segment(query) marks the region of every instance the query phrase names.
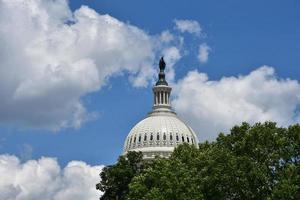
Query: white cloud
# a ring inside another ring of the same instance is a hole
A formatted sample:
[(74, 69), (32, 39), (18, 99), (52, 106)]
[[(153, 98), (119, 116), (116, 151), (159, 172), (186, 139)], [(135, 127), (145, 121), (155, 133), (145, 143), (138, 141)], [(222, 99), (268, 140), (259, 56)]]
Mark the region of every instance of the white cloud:
[(244, 121), (252, 123), (257, 122), (261, 122), (271, 120), (279, 123), (279, 125), (285, 126), (294, 123), (300, 123), (300, 117), (299, 109), (300, 103), (300, 85), (296, 80), (284, 79), (278, 79), (272, 67), (263, 66), (253, 71), (248, 75), (236, 77), (224, 77), (217, 81), (209, 80), (206, 74), (195, 71), (191, 71), (181, 80), (177, 84), (174, 89), (176, 97), (173, 101), (174, 108), (182, 117), (188, 121), (198, 134), (200, 141), (206, 139), (211, 140), (217, 137), (218, 133), (222, 131), (228, 132), (231, 127)]
[(174, 81), (175, 79), (175, 73), (174, 66), (181, 58), (180, 49), (174, 46), (172, 46), (167, 48), (162, 51), (162, 55), (164, 56), (164, 59), (167, 64), (166, 73), (166, 80), (170, 83)]
[(181, 20), (175, 19), (174, 21), (176, 26), (174, 27), (177, 29), (181, 32), (187, 32), (192, 34), (199, 35), (201, 34), (202, 29), (200, 25), (197, 21), (193, 20)]
[(38, 160), (30, 160), (22, 164), (17, 157), (9, 155), (0, 155), (0, 172), (1, 176), (0, 183), (0, 199), (11, 200), (91, 200), (98, 199), (101, 195), (99, 191), (96, 190), (95, 185), (99, 180), (99, 174), (103, 166), (90, 166), (83, 162), (79, 161), (72, 161), (68, 163), (66, 167), (62, 170), (55, 158), (48, 158), (44, 157)]
[(201, 44), (199, 47), (198, 54), (198, 58), (201, 64), (202, 63), (206, 63), (208, 60), (209, 54), (211, 50), (211, 48), (205, 43)]
[(0, 5), (0, 94), (1, 98), (0, 109), (0, 122), (18, 123), (26, 126), (48, 128), (55, 130), (66, 127), (79, 127), (84, 122), (94, 118), (95, 114), (87, 111), (80, 98), (88, 93), (99, 90), (107, 81), (110, 77), (125, 72), (130, 73), (130, 79), (134, 86), (144, 86), (153, 79), (155, 72), (152, 65), (155, 55), (157, 42), (152, 42), (155, 38), (134, 26), (124, 23), (108, 15), (102, 15), (85, 6), (73, 12), (69, 8), (66, 0), (1, 0)]
[(163, 42), (167, 42), (167, 43), (172, 41), (173, 39), (174, 41), (175, 36), (168, 30), (163, 31), (160, 35), (160, 41)]

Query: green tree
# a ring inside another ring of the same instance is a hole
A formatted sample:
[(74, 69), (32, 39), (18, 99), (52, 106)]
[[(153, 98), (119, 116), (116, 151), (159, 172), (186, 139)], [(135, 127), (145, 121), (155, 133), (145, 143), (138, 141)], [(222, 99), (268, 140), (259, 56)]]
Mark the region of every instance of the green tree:
[(100, 190), (105, 193), (101, 196), (100, 200), (123, 200), (128, 192), (128, 186), (132, 178), (138, 174), (143, 169), (144, 165), (142, 158), (142, 153), (133, 151), (128, 153), (126, 156), (120, 156), (117, 163), (114, 165), (106, 167), (103, 170), (100, 174), (101, 180), (96, 186), (96, 189)]
[(132, 181), (129, 186), (129, 194), (127, 197), (128, 200), (151, 200), (170, 199), (174, 200), (178, 199), (193, 200), (200, 200), (204, 198), (199, 193), (199, 189), (196, 181), (197, 179), (196, 175), (197, 171), (194, 165), (194, 160), (197, 155), (197, 149), (193, 146), (185, 144), (175, 149), (173, 154), (170, 159), (157, 158), (151, 165), (140, 174), (135, 177)]
[[(206, 142), (199, 144), (199, 148), (186, 144), (181, 145), (176, 148), (169, 159), (157, 158), (147, 165), (141, 170), (132, 174), (130, 180), (117, 182), (124, 185), (114, 185), (114, 187), (127, 188), (122, 198), (129, 200), (204, 200), (216, 200), (223, 199), (234, 200), (243, 199), (247, 200), (294, 199), (300, 199), (300, 125), (294, 125), (287, 128), (277, 127), (275, 123), (267, 122), (262, 124), (258, 123), (252, 126), (246, 123), (232, 128), (230, 133), (226, 135), (221, 133), (214, 142)], [(117, 175), (107, 177), (110, 178)]]

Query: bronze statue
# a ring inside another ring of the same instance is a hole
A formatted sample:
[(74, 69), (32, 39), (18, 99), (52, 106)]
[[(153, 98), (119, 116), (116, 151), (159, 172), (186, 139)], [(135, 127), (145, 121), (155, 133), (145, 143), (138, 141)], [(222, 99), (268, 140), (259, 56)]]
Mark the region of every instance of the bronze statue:
[(165, 63), (163, 58), (162, 56), (159, 62), (159, 67), (161, 71), (164, 71), (165, 69), (166, 64)]
[(166, 62), (165, 64), (164, 60), (162, 56), (159, 62), (159, 66), (160, 70), (158, 78), (158, 82), (157, 80), (156, 85), (168, 85), (167, 81), (165, 79), (165, 75), (164, 71), (166, 66)]

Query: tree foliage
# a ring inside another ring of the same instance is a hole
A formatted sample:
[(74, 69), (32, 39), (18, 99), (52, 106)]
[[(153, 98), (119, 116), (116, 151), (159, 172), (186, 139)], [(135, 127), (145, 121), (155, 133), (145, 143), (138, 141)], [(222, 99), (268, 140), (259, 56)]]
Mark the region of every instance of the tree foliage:
[[(221, 133), (215, 142), (206, 142), (199, 144), (199, 148), (185, 144), (177, 147), (169, 159), (158, 158), (147, 164), (143, 163), (141, 157), (134, 162), (130, 161), (131, 152), (127, 158), (121, 157), (116, 165), (103, 171), (101, 175), (102, 179), (100, 184), (104, 193), (103, 197), (109, 195), (103, 199), (151, 200), (199, 200), (203, 199), (207, 200), (228, 199), (233, 200), (237, 199), (254, 200), (258, 199), (262, 200), (279, 199), (300, 199), (300, 125), (294, 125), (287, 128), (283, 128), (277, 127), (275, 123), (267, 122), (263, 124), (259, 123), (252, 126), (246, 123), (232, 128), (230, 134), (225, 135)], [(143, 169), (138, 171), (136, 167), (138, 163), (142, 163)]]
[(144, 165), (141, 152), (136, 152), (132, 151), (134, 152), (130, 152), (125, 156), (120, 156), (116, 164), (111, 166), (105, 167), (100, 174), (101, 180), (96, 186), (96, 189), (100, 190), (105, 193), (101, 196), (100, 200), (110, 200), (114, 199), (119, 200), (123, 200), (128, 193), (128, 187), (133, 177), (138, 175), (143, 168), (143, 164)]

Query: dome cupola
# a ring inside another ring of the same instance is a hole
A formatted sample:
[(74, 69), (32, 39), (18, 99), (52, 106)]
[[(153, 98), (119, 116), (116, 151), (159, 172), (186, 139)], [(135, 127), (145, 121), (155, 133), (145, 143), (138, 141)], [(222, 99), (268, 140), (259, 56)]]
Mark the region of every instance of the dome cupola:
[(153, 105), (152, 111), (148, 114), (146, 118), (142, 120), (133, 127), (129, 133), (126, 139), (124, 146), (124, 155), (129, 151), (140, 151), (143, 153), (144, 159), (152, 159), (156, 156), (168, 157), (173, 151), (176, 146), (183, 143), (187, 143), (198, 147), (198, 140), (196, 135), (192, 129), (188, 125), (178, 118), (177, 114), (173, 111), (171, 105), (170, 96), (172, 88), (170, 87), (165, 79), (165, 75), (164, 71), (166, 65), (162, 56), (160, 60), (159, 65), (160, 70), (158, 76), (158, 80), (153, 88), (153, 92), (154, 96)]

